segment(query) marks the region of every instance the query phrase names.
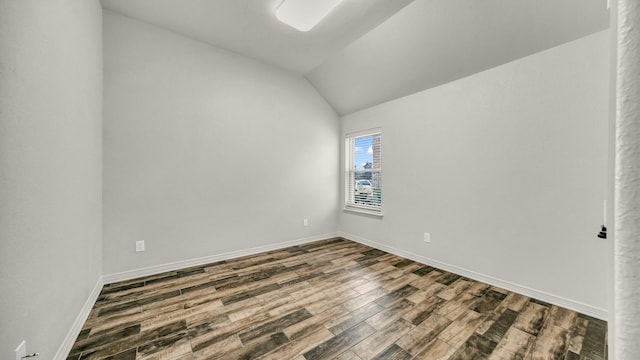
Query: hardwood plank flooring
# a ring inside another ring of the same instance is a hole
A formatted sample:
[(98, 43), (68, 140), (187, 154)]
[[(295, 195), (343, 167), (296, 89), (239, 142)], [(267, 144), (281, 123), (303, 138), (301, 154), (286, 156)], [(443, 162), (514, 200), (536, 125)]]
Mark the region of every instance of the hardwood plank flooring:
[(312, 243), (111, 284), (105, 285), (69, 355), (68, 360), (102, 359), (122, 360), (265, 359), (321, 360), (410, 359), (447, 360), (494, 359), (561, 359), (606, 360), (607, 322), (514, 293), (340, 238)]

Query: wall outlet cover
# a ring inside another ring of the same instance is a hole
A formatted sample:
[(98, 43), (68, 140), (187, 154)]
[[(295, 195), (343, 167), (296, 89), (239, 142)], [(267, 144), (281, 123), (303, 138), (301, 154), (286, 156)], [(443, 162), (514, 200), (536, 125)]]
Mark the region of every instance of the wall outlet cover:
[(141, 241), (136, 241), (135, 246), (136, 253), (137, 252), (141, 252), (145, 251), (145, 241), (143, 240)]

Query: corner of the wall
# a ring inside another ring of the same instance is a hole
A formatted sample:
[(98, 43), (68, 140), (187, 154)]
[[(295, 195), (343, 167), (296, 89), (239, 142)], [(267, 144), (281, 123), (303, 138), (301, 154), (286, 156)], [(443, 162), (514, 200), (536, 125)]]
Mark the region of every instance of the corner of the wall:
[(80, 312), (76, 318), (71, 328), (68, 332), (63, 342), (53, 358), (55, 360), (63, 360), (67, 359), (68, 355), (92, 309), (95, 303), (96, 302), (104, 284), (103, 280), (103, 276), (100, 276), (91, 292), (85, 302)]

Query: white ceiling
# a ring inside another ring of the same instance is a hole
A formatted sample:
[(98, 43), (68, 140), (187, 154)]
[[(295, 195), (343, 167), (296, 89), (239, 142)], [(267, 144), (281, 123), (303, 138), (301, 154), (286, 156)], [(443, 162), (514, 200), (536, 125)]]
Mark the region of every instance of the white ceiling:
[(101, 0), (104, 8), (267, 63), (306, 76), (339, 114), (345, 114), (448, 82), (605, 29), (609, 23), (609, 12), (606, 8), (606, 0), (345, 0), (326, 18), (310, 32), (300, 32), (278, 21), (275, 16), (275, 10), (282, 0)]
[(608, 28), (609, 14), (605, 0), (416, 0), (379, 26), (328, 58), (318, 67), (308, 73), (307, 77), (339, 114), (346, 114), (449, 82), (541, 51)]
[(181, 34), (200, 41), (245, 55), (300, 74), (304, 74), (321, 64), (328, 56), (338, 51), (388, 18), (413, 0), (345, 0), (326, 18), (309, 32), (300, 32), (278, 21), (275, 16), (275, 10), (283, 0), (102, 0), (103, 7), (113, 11)]

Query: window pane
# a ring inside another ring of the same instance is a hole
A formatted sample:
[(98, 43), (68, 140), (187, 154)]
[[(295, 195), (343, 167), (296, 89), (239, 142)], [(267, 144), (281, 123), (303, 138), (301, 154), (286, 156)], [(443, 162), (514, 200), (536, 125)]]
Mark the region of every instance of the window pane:
[(348, 156), (347, 172), (345, 174), (345, 188), (346, 205), (349, 206), (379, 211), (382, 204), (382, 185), (381, 172), (382, 168), (381, 147), (381, 133), (377, 133), (363, 136), (356, 136), (347, 138), (347, 146), (346, 148)]

